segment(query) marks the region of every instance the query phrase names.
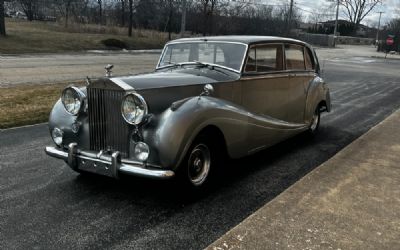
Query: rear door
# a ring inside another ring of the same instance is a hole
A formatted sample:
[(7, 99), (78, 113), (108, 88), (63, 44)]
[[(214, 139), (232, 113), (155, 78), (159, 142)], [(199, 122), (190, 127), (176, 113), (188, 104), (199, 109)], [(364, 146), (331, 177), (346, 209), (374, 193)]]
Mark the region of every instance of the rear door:
[(285, 44), (285, 58), (286, 70), (289, 74), (289, 85), (287, 95), (287, 99), (288, 103), (287, 110), (288, 116), (287, 121), (293, 123), (297, 123), (301, 124), (305, 122), (304, 116), (307, 94), (308, 85), (313, 78), (314, 73), (308, 70), (310, 63), (310, 55), (306, 54), (306, 49), (304, 46), (292, 44)]

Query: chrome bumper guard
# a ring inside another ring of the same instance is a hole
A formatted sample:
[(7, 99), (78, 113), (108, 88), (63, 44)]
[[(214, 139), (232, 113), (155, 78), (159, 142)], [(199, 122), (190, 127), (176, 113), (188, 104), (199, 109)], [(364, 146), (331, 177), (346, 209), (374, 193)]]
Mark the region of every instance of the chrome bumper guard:
[(46, 154), (52, 157), (65, 160), (72, 169), (77, 170), (81, 170), (95, 173), (117, 178), (119, 173), (155, 179), (167, 179), (172, 178), (175, 174), (172, 170), (163, 170), (146, 168), (146, 164), (141, 162), (124, 159), (121, 159), (120, 152), (115, 152), (110, 155), (106, 155), (101, 152), (97, 154), (96, 153), (79, 150), (76, 143), (71, 143), (68, 147), (68, 152), (56, 147), (46, 147), (45, 150)]

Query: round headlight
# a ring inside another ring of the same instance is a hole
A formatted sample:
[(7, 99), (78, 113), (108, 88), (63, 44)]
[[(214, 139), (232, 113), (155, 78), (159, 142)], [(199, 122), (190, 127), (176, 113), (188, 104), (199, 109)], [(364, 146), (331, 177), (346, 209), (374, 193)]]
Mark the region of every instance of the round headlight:
[(56, 145), (61, 146), (61, 145), (63, 141), (63, 131), (57, 127), (53, 129), (51, 135), (53, 140)]
[(85, 98), (85, 94), (79, 89), (75, 87), (67, 87), (62, 93), (62, 95), (61, 100), (63, 104), (65, 109), (69, 114), (73, 115), (77, 115), (80, 111), (83, 105), (83, 102)]
[(140, 124), (143, 120), (144, 116), (148, 114), (148, 108), (147, 104), (142, 96), (136, 93), (132, 93), (125, 96), (122, 102), (122, 106), (121, 107), (122, 111), (122, 115), (126, 122), (130, 123), (128, 124), (136, 125)]

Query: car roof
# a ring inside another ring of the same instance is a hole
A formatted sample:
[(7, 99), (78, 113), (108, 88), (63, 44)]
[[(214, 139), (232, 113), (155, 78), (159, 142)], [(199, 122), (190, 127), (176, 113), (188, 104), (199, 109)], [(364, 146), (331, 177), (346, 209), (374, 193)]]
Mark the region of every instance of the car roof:
[(170, 41), (169, 43), (184, 42), (208, 41), (231, 42), (243, 43), (249, 45), (259, 43), (274, 43), (274, 42), (299, 44), (302, 45), (309, 46), (308, 44), (302, 41), (294, 39), (281, 37), (271, 36), (251, 36), (235, 35), (233, 36), (211, 36), (201, 37), (187, 38), (183, 38), (175, 40)]

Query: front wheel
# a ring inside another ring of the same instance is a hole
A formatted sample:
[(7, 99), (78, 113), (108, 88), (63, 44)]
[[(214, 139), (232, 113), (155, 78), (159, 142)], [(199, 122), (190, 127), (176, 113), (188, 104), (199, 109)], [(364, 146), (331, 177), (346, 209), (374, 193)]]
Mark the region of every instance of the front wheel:
[(209, 134), (200, 134), (194, 141), (188, 151), (178, 171), (182, 183), (190, 189), (194, 191), (198, 191), (206, 189), (210, 184), (212, 179), (216, 172), (216, 167), (221, 164), (222, 164), (221, 159), (224, 157), (221, 155), (223, 146)]
[(311, 123), (309, 128), (308, 131), (309, 133), (313, 135), (316, 134), (319, 128), (320, 122), (320, 111), (319, 107), (317, 107), (312, 117)]
[(210, 173), (211, 159), (211, 153), (209, 148), (205, 143), (200, 143), (195, 146), (190, 153), (187, 164), (187, 177), (189, 181), (193, 186), (198, 187), (202, 186), (206, 182), (208, 178)]

